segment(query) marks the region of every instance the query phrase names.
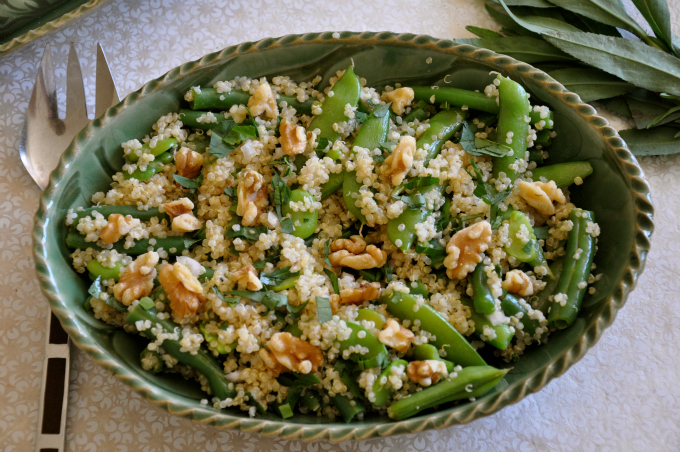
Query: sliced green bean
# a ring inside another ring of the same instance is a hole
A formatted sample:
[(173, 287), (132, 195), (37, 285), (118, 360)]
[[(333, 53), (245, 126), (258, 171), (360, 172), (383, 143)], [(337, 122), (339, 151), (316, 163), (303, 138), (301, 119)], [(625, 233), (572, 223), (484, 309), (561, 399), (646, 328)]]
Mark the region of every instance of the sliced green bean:
[(529, 150), (529, 161), (534, 162), (538, 165), (540, 165), (544, 163), (543, 153), (542, 151), (538, 149), (533, 148)]
[[(227, 93), (218, 93), (216, 89), (210, 88), (202, 88), (199, 93), (194, 90), (194, 100), (190, 102), (190, 109), (195, 110), (210, 109), (227, 110), (234, 105), (246, 105), (251, 97), (249, 93), (239, 90), (232, 90)], [(298, 113), (309, 115), (311, 114), (312, 105), (315, 99), (310, 98), (302, 102), (298, 100), (297, 96), (291, 96), (279, 93), (277, 103), (280, 107), (283, 102), (287, 102), (287, 106), (295, 108)]]
[[(177, 146), (179, 144), (175, 138), (166, 138), (168, 139), (158, 140), (155, 147), (151, 148), (148, 142), (144, 144), (141, 149), (142, 153), (149, 153), (157, 157), (166, 152)], [(140, 156), (133, 152), (126, 156), (129, 162), (136, 162), (139, 160)]]
[(278, 292), (289, 289), (294, 288), (300, 276), (298, 275), (296, 276), (292, 276), (284, 280), (280, 283), (270, 288), (271, 291)]
[(538, 327), (547, 332), (547, 328), (541, 327), (539, 320), (530, 318), (528, 314), (528, 310), (522, 304), (518, 298), (509, 293), (505, 293), (501, 301), (501, 308), (506, 316), (513, 316), (517, 317), (518, 313), (522, 313), (520, 321), (522, 323), (523, 327), (522, 331), (526, 333), (530, 336), (534, 336)]
[[(187, 250), (197, 242), (197, 240), (183, 237), (168, 237), (164, 238), (156, 238), (148, 240), (146, 239), (135, 241), (135, 245), (126, 249), (123, 241), (119, 241), (113, 244), (112, 248), (121, 253), (133, 255), (145, 254), (150, 249), (157, 251), (162, 248), (170, 255), (181, 255), (183, 250)], [(85, 241), (85, 237), (77, 232), (72, 232), (67, 235), (66, 243), (68, 247), (72, 249), (84, 249), (91, 248), (96, 250), (109, 249), (98, 246), (96, 242), (89, 242)], [(154, 245), (150, 244), (150, 240), (155, 240)]]
[[(196, 354), (181, 351), (180, 340), (164, 339), (162, 348), (181, 363), (198, 371), (208, 380), (213, 397), (223, 400), (236, 396), (236, 392), (228, 389), (229, 383), (225, 376), (222, 366), (208, 353), (204, 349), (199, 349)], [(166, 318), (158, 318), (158, 311), (153, 307), (145, 309), (140, 301), (129, 313), (126, 321), (134, 325), (137, 321), (150, 321), (157, 329), (159, 325), (164, 333), (171, 334), (178, 332), (182, 335), (180, 326)], [(140, 332), (152, 341), (156, 341), (155, 329), (149, 328)], [(152, 305), (154, 304), (150, 299), (146, 298)]]
[(91, 276), (94, 276), (93, 280), (100, 276), (104, 280), (113, 279), (118, 282), (120, 275), (121, 268), (124, 266), (121, 262), (116, 262), (113, 268), (104, 266), (96, 259), (91, 259), (87, 264), (87, 268)]
[(136, 179), (140, 181), (145, 181), (149, 179), (156, 174), (162, 172), (165, 164), (170, 163), (174, 158), (171, 152), (165, 152), (159, 156), (153, 161), (149, 162), (146, 167), (146, 170), (142, 171), (140, 168), (136, 169), (133, 173), (124, 172), (124, 179)]
[(480, 314), (485, 315), (492, 314), (495, 310), (495, 301), (487, 281), (488, 279), (485, 268), (486, 265), (481, 261), (475, 268), (471, 277), (473, 292), (474, 309)]
[(153, 218), (168, 219), (167, 214), (160, 212), (158, 208), (150, 208), (147, 210), (140, 210), (137, 206), (129, 205), (105, 205), (101, 206), (96, 206), (74, 211), (76, 217), (73, 224), (77, 224), (80, 219), (90, 216), (92, 219), (95, 211), (107, 218), (112, 214), (119, 214), (125, 216), (129, 215), (142, 221), (148, 221)]
[(557, 285), (564, 266), (564, 258), (560, 258), (550, 263), (550, 272), (554, 275), (554, 279), (550, 279), (546, 281), (546, 286), (535, 297), (531, 297), (532, 303), (532, 307), (541, 311), (546, 317), (551, 304), (550, 297), (556, 293), (555, 289)]
[(446, 351), (448, 359), (461, 366), (478, 366), (487, 364), (470, 344), (452, 325), (430, 306), (426, 303), (419, 304), (415, 296), (395, 291), (391, 296), (380, 299), (387, 305), (388, 312), (401, 320), (409, 320), (412, 326), (416, 320), (420, 322), (420, 328), (434, 336), (430, 341), (437, 349)]
[[(305, 239), (312, 235), (316, 229), (318, 220), (318, 210), (306, 211), (293, 211), (288, 203), (282, 207), (283, 216), (289, 215), (293, 223), (294, 227), (293, 235)], [(298, 203), (306, 200), (311, 203), (315, 202), (314, 197), (308, 192), (302, 189), (296, 189), (291, 191), (290, 197), (290, 201)]]
[[(535, 243), (537, 241), (531, 224), (528, 218), (521, 211), (512, 211), (509, 216), (508, 242), (506, 242), (505, 249), (508, 254), (521, 262), (531, 262), (536, 258), (537, 254)], [(526, 236), (524, 239), (517, 236)]]
[(542, 126), (538, 128), (539, 132), (543, 130), (548, 130), (553, 128), (552, 124), (553, 118), (553, 112), (549, 109), (545, 118), (543, 118), (540, 110), (536, 111), (533, 107), (529, 115), (531, 119), (531, 124), (534, 125), (538, 125), (542, 120), (543, 122)]
[[(341, 357), (345, 358), (344, 352), (348, 350), (353, 346), (358, 347), (367, 348), (368, 352), (364, 354), (356, 352), (350, 352), (348, 357), (346, 358), (357, 363), (360, 370), (363, 370), (375, 367), (381, 367), (389, 361), (389, 354), (385, 346), (378, 339), (375, 335), (360, 325), (354, 322), (347, 321), (346, 324), (352, 331), (349, 338), (341, 342), (339, 352)], [(359, 333), (362, 333), (362, 338)]]
[[(471, 109), (478, 110), (494, 114), (498, 114), (499, 108), (495, 97), (488, 97), (483, 93), (456, 88), (444, 87), (437, 87), (435, 88), (423, 86), (411, 87), (414, 91), (414, 99), (434, 103), (447, 103), (453, 106), (461, 107), (466, 106)], [(434, 95), (434, 102), (432, 98)]]
[(307, 408), (313, 412), (317, 412), (322, 408), (323, 404), (323, 399), (316, 390), (309, 388), (305, 388), (304, 392), (300, 395), (300, 400)]
[[(393, 403), (388, 410), (389, 415), (397, 420), (407, 419), (421, 411), (446, 403), (462, 399), (481, 396), (495, 387), (509, 370), (496, 368), (489, 366), (483, 365), (467, 367), (458, 372), (456, 377), (446, 379), (435, 385), (410, 395)], [(483, 387), (486, 392), (475, 391)]]
[(413, 283), (412, 282), (409, 286), (410, 293), (414, 295), (420, 295), (424, 297), (422, 298), (428, 299), (429, 297), (429, 293), (422, 281), (416, 281), (415, 284), (415, 288)]
[(322, 113), (314, 117), (307, 129), (311, 131), (318, 129), (320, 130), (319, 138), (325, 138), (332, 142), (336, 140), (340, 134), (333, 127), (334, 124), (347, 121), (348, 119), (345, 115), (345, 106), (348, 104), (353, 107), (357, 107), (361, 91), (361, 85), (358, 78), (354, 72), (352, 67), (349, 67), (342, 76), (331, 89), (333, 96), (327, 96), (321, 104)]
[(182, 122), (184, 126), (191, 127), (196, 129), (207, 130), (212, 129), (219, 125), (219, 123), (227, 119), (224, 114), (219, 113), (213, 114), (216, 118), (216, 122), (206, 122), (201, 118), (204, 118), (208, 111), (197, 111), (185, 109), (181, 109), (179, 113), (179, 118)]
[[(468, 297), (461, 297), (461, 303), (464, 305), (469, 307), (471, 312), (470, 320), (474, 321), (475, 334), (483, 341), (501, 350), (505, 350), (513, 338), (514, 334), (509, 325), (504, 324), (494, 325), (491, 322), (486, 316), (478, 314), (474, 308), (474, 303)], [(484, 328), (485, 326), (493, 331), (495, 335), (493, 339), (484, 334)]]
[(578, 162), (568, 162), (545, 166), (532, 170), (532, 180), (537, 181), (543, 178), (554, 181), (558, 188), (563, 188), (573, 184), (576, 178), (584, 179), (593, 172), (593, 166), (587, 161), (582, 161)]
[(383, 371), (373, 385), (372, 391), (375, 398), (371, 401), (372, 405), (379, 407), (384, 406), (392, 397), (394, 391), (391, 385), (386, 382), (385, 384), (380, 383), (383, 378), (386, 380), (391, 376), (392, 369), (398, 366), (403, 366), (405, 372), (408, 362), (402, 359), (397, 359), (399, 360), (392, 361)]
[(493, 174), (496, 178), (502, 172), (513, 182), (517, 176), (517, 161), (524, 158), (527, 147), (528, 125), (524, 119), (530, 112), (529, 98), (524, 88), (514, 81), (499, 75), (500, 84), (498, 85), (499, 97), (499, 107), (497, 131), (497, 142), (510, 147), (514, 152), (503, 157), (496, 157), (493, 161)]
[(140, 364), (145, 360), (154, 360), (154, 366), (150, 369), (145, 369), (145, 371), (152, 374), (156, 374), (161, 372), (164, 367), (164, 363), (161, 356), (158, 352), (150, 350), (146, 348), (140, 353)]
[[(218, 333), (210, 333), (206, 331), (204, 324), (200, 324), (199, 328), (204, 338), (206, 343), (210, 349), (218, 352), (218, 354), (228, 354), (236, 348), (236, 342), (228, 344), (223, 344), (218, 341)], [(222, 322), (219, 329), (226, 330), (229, 326), (227, 322)], [(216, 345), (212, 346), (214, 342)]]
[[(552, 143), (552, 139), (550, 135), (550, 131), (546, 129), (536, 132), (536, 140), (534, 140), (534, 145), (537, 149), (540, 145), (540, 149), (548, 148)], [(530, 152), (530, 157), (531, 155), (532, 149)], [(542, 157), (542, 153), (540, 150), (541, 154)], [(531, 161), (531, 156), (530, 159)]]
[(338, 409), (344, 421), (348, 423), (352, 421), (356, 417), (360, 414), (365, 413), (366, 409), (364, 405), (355, 399), (350, 399), (349, 397), (342, 395), (338, 395), (330, 399), (332, 402)]
[(588, 280), (596, 248), (596, 239), (588, 231), (588, 223), (594, 223), (594, 214), (589, 211), (574, 209), (569, 216), (573, 224), (568, 240), (564, 267), (558, 284), (555, 290), (556, 294), (566, 296), (566, 302), (563, 306), (557, 299), (553, 301), (548, 318), (550, 326), (562, 329), (569, 327), (575, 320), (580, 309), (581, 303), (585, 294)]

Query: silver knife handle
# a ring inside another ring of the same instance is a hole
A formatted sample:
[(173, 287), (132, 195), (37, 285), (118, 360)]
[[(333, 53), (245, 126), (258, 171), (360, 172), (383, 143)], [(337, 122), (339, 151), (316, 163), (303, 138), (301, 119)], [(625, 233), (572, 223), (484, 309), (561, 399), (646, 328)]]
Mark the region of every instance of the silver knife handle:
[(39, 420), (35, 452), (63, 452), (65, 447), (65, 431), (67, 408), (68, 387), (70, 368), (70, 352), (69, 347), (70, 341), (67, 334), (63, 329), (55, 315), (50, 310), (47, 321), (47, 325), (39, 410)]

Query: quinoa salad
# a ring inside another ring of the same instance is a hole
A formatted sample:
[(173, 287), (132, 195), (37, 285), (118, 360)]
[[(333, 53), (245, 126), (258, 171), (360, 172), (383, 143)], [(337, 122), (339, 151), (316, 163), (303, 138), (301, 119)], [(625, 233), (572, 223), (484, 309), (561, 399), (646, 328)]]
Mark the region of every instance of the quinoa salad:
[(65, 218), (74, 269), (88, 279), (90, 295), (83, 306), (96, 318), (138, 336), (145, 345), (139, 364), (146, 373), (170, 372), (198, 382), (206, 395), (200, 403), (218, 409), (241, 409), (250, 416), (292, 418), (299, 413), (350, 422), (373, 413), (400, 420), (441, 405), (474, 400), (492, 390), (528, 347), (538, 347), (550, 339), (551, 332), (569, 327), (577, 317), (585, 293), (594, 293), (593, 259), (600, 230), (592, 213), (571, 204), (569, 188), (579, 184), (594, 171), (588, 162), (547, 163), (551, 142), (555, 137), (553, 115), (548, 106), (534, 105), (521, 85), (497, 73), (484, 91), (469, 91), (448, 86), (369, 86), (351, 67), (332, 76), (323, 90), (320, 77), (299, 84), (285, 76), (255, 79), (244, 77), (189, 89), (178, 112), (163, 112), (148, 135), (122, 143), (123, 168), (113, 175), (110, 190), (92, 195), (92, 206), (70, 209)]

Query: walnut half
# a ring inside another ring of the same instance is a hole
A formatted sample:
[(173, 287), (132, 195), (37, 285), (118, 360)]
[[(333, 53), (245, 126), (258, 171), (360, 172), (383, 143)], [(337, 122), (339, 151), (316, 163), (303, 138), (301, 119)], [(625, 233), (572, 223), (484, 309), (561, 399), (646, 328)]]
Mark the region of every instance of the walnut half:
[(402, 115), (404, 113), (405, 107), (409, 105), (414, 99), (414, 90), (409, 87), (402, 87), (386, 93), (382, 96), (385, 101), (391, 101), (392, 103), (391, 108), (394, 113), (398, 115)]
[(131, 264), (126, 269), (113, 289), (114, 297), (128, 307), (132, 302), (150, 294), (153, 288), (153, 281), (157, 273), (155, 267), (159, 260), (159, 254), (153, 251), (141, 255)]
[(106, 244), (111, 244), (116, 242), (123, 236), (127, 234), (136, 226), (140, 224), (140, 220), (129, 215), (124, 217), (123, 215), (114, 213), (114, 214), (109, 215), (107, 225), (100, 231), (99, 239)]
[(247, 105), (252, 115), (257, 116), (264, 114), (265, 118), (272, 120), (277, 118), (279, 113), (275, 95), (272, 90), (270, 85), (265, 82), (257, 88), (248, 101)]
[(340, 266), (349, 267), (358, 270), (362, 270), (374, 268), (379, 268), (385, 265), (387, 261), (387, 253), (373, 245), (369, 245), (365, 250), (365, 252), (357, 255), (346, 250), (342, 250), (334, 252), (329, 255), (329, 260), (332, 266), (336, 267)]
[(264, 177), (256, 171), (250, 169), (239, 172), (239, 180), (237, 192), (238, 200), (237, 215), (242, 216), (242, 226), (253, 226), (256, 222), (259, 215), (268, 204), (267, 187), (264, 181)]
[(407, 374), (409, 378), (412, 381), (426, 387), (436, 383), (439, 381), (440, 376), (447, 376), (448, 374), (446, 366), (444, 362), (436, 360), (425, 360), (421, 361), (413, 361), (408, 364), (407, 369)]
[(487, 250), (491, 240), (492, 229), (490, 223), (485, 221), (474, 224), (454, 234), (446, 246), (447, 256), (444, 261), (444, 264), (447, 269), (447, 275), (452, 279), (464, 279), (475, 267), (482, 259), (482, 253)]
[(258, 277), (257, 270), (251, 265), (247, 265), (239, 270), (228, 275), (229, 279), (234, 282), (238, 283), (238, 290), (260, 291), (264, 286)]
[(284, 119), (279, 126), (280, 138), (280, 142), (283, 153), (290, 156), (302, 153), (306, 150), (307, 144), (307, 136), (304, 127), (295, 125)]
[(408, 136), (403, 136), (393, 151), (385, 160), (383, 164), (384, 172), (388, 177), (394, 186), (401, 184), (405, 177), (412, 167), (414, 154), (416, 150), (416, 141), (414, 137)]
[(533, 295), (534, 291), (530, 278), (523, 271), (514, 269), (506, 273), (505, 279), (502, 283), (502, 288), (508, 291), (508, 292), (516, 294), (522, 297), (527, 297)]
[(203, 288), (198, 280), (187, 267), (180, 263), (175, 263), (174, 265), (166, 264), (162, 267), (159, 276), (159, 281), (170, 302), (170, 306), (174, 318), (179, 320), (187, 318), (196, 313), (205, 299), (203, 292)]
[(276, 360), (280, 364), (289, 370), (305, 374), (312, 372), (317, 372), (318, 368), (323, 363), (323, 353), (319, 348), (286, 332), (282, 332), (274, 334), (266, 344), (271, 354)]
[(413, 332), (399, 324), (399, 322), (394, 319), (389, 319), (384, 325), (378, 336), (379, 341), (385, 345), (395, 349), (399, 352), (406, 352), (415, 336)]
[(379, 282), (368, 283), (367, 281), (362, 281), (359, 288), (354, 288), (342, 289), (339, 294), (335, 294), (331, 296), (331, 302), (334, 313), (339, 308), (340, 304), (360, 304), (366, 301), (374, 300), (380, 297), (381, 291), (381, 287)]
[(546, 183), (540, 182), (530, 182), (522, 181), (519, 185), (519, 191), (520, 195), (525, 201), (528, 204), (541, 214), (550, 216), (555, 214), (555, 209), (553, 202), (560, 204), (564, 204), (566, 199), (562, 191), (558, 189), (554, 181), (550, 181)]
[(201, 171), (204, 161), (203, 155), (186, 147), (181, 147), (174, 157), (177, 173), (181, 176), (191, 179), (195, 179)]

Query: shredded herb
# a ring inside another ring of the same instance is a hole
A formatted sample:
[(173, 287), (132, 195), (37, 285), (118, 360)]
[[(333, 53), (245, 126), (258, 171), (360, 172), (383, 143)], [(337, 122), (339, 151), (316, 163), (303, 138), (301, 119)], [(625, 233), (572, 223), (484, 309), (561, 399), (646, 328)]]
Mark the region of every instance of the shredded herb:
[(474, 156), (487, 155), (495, 157), (502, 157), (512, 152), (512, 150), (509, 146), (486, 139), (477, 138), (466, 121), (463, 125), (460, 141), (460, 144), (467, 153)]
[(234, 230), (234, 226), (240, 223), (241, 218), (235, 215), (234, 218), (230, 224), (227, 227), (226, 235), (230, 238), (242, 238), (250, 242), (258, 242), (260, 234), (265, 234), (269, 232), (268, 228), (264, 226), (254, 227), (248, 227), (239, 225), (238, 230)]
[(224, 192), (224, 194), (232, 198), (237, 196), (236, 188), (234, 187), (225, 187)]
[(298, 306), (293, 306), (289, 303), (286, 305), (287, 311), (295, 321), (302, 313), (302, 312), (307, 305), (309, 301), (309, 300)]
[(332, 320), (332, 316), (333, 316), (329, 298), (322, 297), (316, 296), (317, 312), (318, 320), (320, 324), (322, 324)]
[(203, 178), (203, 174), (201, 173), (194, 179), (190, 179), (183, 176), (177, 174), (173, 174), (174, 180), (183, 187), (189, 189), (191, 194), (195, 193), (195, 192), (200, 186), (202, 182)]
[(244, 298), (264, 304), (269, 310), (273, 310), (279, 307), (287, 306), (288, 300), (286, 295), (266, 290), (255, 292), (247, 290), (232, 290), (227, 292), (229, 294)]
[(335, 294), (339, 294), (339, 283), (337, 275), (330, 269), (323, 269), (326, 274), (330, 279)]
[(360, 111), (355, 111), (354, 114), (355, 114), (356, 126), (358, 126), (364, 123), (368, 117), (368, 114), (365, 113)]
[(511, 192), (512, 188), (507, 189), (499, 193), (493, 185), (483, 180), (483, 176), (481, 170), (473, 160), (472, 164), (475, 174), (468, 173), (476, 182), (476, 187), (473, 194), (487, 204), (491, 206), (490, 211), (490, 222), (493, 229), (498, 229), (502, 223), (502, 217), (498, 215), (498, 204), (504, 201)]
[(324, 260), (327, 265), (331, 267), (332, 267), (332, 265), (329, 260), (330, 242), (332, 241), (329, 239), (325, 241), (324, 246)]
[(263, 285), (270, 286), (275, 286), (279, 284), (290, 277), (299, 276), (300, 272), (290, 272), (290, 266), (284, 267), (286, 268), (276, 270), (270, 273), (262, 273), (260, 276), (260, 280)]
[(443, 262), (447, 255), (445, 247), (440, 244), (436, 239), (433, 239), (428, 242), (424, 243), (417, 242), (415, 248), (416, 252), (419, 253), (424, 254), (429, 257), (431, 261), (430, 266), (436, 269), (441, 267), (443, 264)]
[(104, 302), (110, 307), (117, 311), (123, 312), (127, 312), (127, 307), (111, 296), (108, 296), (104, 301), (100, 297), (102, 293), (101, 280), (101, 276), (98, 276), (88, 289), (88, 292), (92, 297)]
[(322, 151), (326, 150), (329, 146), (330, 142), (328, 139), (328, 138), (323, 137), (321, 138), (320, 138), (315, 150), (318, 151)]
[(216, 286), (212, 286), (212, 290), (214, 293), (221, 301), (226, 303), (233, 307), (234, 306), (239, 303), (240, 299), (239, 297), (226, 297), (218, 290)]

